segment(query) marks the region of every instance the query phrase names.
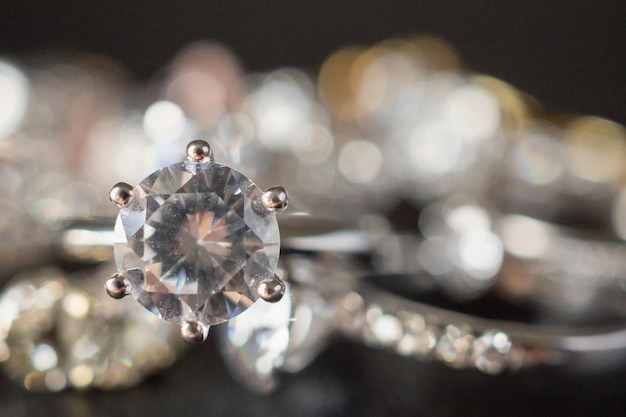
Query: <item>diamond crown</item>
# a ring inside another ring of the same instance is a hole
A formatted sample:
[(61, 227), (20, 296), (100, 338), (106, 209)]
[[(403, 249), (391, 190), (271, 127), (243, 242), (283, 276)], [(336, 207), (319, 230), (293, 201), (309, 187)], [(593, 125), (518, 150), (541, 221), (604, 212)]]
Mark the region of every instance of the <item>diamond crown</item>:
[(114, 252), (119, 271), (128, 281), (130, 294), (147, 309), (163, 319), (181, 324), (191, 321), (211, 325), (224, 322), (246, 310), (260, 297), (257, 288), (261, 282), (274, 279), (280, 248), (280, 237), (275, 213), (262, 205), (263, 191), (243, 174), (227, 166), (212, 162), (195, 162), (189, 160), (162, 168), (149, 176), (133, 189), (132, 198), (120, 211), (116, 222)]

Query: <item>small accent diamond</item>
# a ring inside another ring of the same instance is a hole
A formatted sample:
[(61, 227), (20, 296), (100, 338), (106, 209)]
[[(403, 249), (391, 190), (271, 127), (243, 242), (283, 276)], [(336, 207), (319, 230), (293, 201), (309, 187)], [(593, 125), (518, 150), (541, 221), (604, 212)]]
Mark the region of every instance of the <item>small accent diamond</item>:
[(436, 355), (445, 363), (455, 368), (464, 368), (471, 365), (471, 349), (474, 338), (469, 329), (452, 325), (447, 325), (436, 347)]
[(473, 352), (472, 359), (476, 367), (483, 372), (490, 374), (499, 374), (506, 368), (509, 354), (511, 353), (512, 345), (511, 341), (506, 333), (496, 330), (491, 330), (486, 332), (480, 337), (475, 340), (473, 344)]

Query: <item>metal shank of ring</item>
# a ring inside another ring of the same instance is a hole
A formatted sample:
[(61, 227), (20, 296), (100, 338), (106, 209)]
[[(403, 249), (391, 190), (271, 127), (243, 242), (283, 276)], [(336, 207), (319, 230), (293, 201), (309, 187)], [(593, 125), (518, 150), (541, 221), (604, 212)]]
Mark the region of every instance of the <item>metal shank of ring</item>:
[[(499, 330), (509, 337), (513, 347), (512, 352), (505, 357), (506, 368), (511, 370), (543, 364), (564, 365), (574, 364), (578, 367), (592, 369), (626, 360), (626, 325), (622, 324), (600, 328), (559, 327), (480, 318), (412, 301), (355, 278), (353, 291), (362, 299), (365, 306), (378, 306), (383, 313), (396, 317), (408, 312), (425, 318), (443, 332), (448, 325), (471, 328), (473, 337), (492, 330)], [(281, 222), (284, 236), (284, 251), (294, 250), (315, 253), (329, 251), (346, 255), (361, 255), (370, 253), (374, 250), (371, 239), (366, 234), (337, 223), (320, 221), (311, 216), (297, 214), (284, 217)], [(109, 246), (110, 231), (91, 229), (85, 224), (62, 232), (63, 247), (69, 253), (75, 252), (89, 254), (85, 249), (92, 246), (96, 249)], [(362, 333), (346, 330), (345, 334), (369, 344), (380, 346), (377, 342), (367, 338)], [(206, 337), (204, 330), (193, 333)], [(186, 338), (196, 340), (201, 339), (192, 335)], [(110, 284), (119, 284), (113, 279)], [(126, 293), (118, 290), (120, 296)], [(321, 234), (314, 233), (322, 230)]]
[[(612, 366), (626, 359), (626, 325), (622, 323), (609, 326), (585, 327), (571, 327), (534, 324), (482, 318), (445, 309), (406, 299), (398, 295), (390, 293), (365, 282), (359, 282), (356, 292), (363, 300), (364, 306), (376, 306), (385, 313), (397, 317), (410, 313), (424, 317), (431, 324), (435, 324), (442, 329), (452, 326), (469, 329), (472, 335), (479, 335), (485, 332), (499, 331), (507, 335), (512, 345), (511, 353), (503, 356), (503, 367), (512, 370), (540, 365), (565, 365), (579, 369), (599, 371), (606, 366)], [(348, 335), (363, 339), (363, 332)], [(437, 357), (445, 362), (445, 358)]]

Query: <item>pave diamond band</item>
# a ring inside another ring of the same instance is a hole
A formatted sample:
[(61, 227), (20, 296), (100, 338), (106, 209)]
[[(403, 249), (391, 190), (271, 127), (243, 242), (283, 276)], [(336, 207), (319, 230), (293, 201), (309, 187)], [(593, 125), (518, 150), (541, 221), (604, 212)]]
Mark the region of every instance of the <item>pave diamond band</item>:
[(566, 366), (572, 369), (586, 371), (600, 370), (620, 362), (626, 352), (626, 331), (622, 323), (593, 327), (561, 326), (484, 318), (412, 300), (363, 278), (364, 270), (356, 257), (311, 251), (307, 254), (299, 252), (284, 254), (281, 261), (289, 277), (289, 291), (280, 303), (270, 306), (259, 305), (254, 307), (254, 314), (242, 314), (229, 322), (225, 336), (221, 340), (224, 354), (234, 377), (254, 391), (269, 392), (277, 386), (277, 372), (296, 372), (308, 364), (322, 348), (332, 340), (332, 336), (339, 336), (371, 347), (389, 350), (404, 356), (422, 361), (434, 360), (457, 369), (476, 369), (486, 374), (494, 375), (542, 366)]
[(351, 338), (362, 341), (370, 346), (391, 349), (400, 354), (422, 360), (434, 359), (455, 368), (475, 368), (487, 374), (498, 374), (506, 370), (513, 371), (540, 365), (566, 365), (582, 368), (593, 368), (596, 362), (608, 353), (623, 352), (626, 348), (626, 333), (622, 324), (611, 327), (593, 328), (559, 327), (500, 320), (485, 319), (404, 299), (372, 287), (366, 284), (360, 284), (358, 292), (348, 294), (342, 305), (359, 325), (347, 328), (346, 332)]

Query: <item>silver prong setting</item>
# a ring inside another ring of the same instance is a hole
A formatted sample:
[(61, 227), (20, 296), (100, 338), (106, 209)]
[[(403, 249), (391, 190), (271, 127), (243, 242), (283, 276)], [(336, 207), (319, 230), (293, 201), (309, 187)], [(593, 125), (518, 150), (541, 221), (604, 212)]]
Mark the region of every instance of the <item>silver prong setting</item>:
[(271, 303), (276, 303), (281, 300), (285, 293), (286, 289), (286, 285), (277, 275), (272, 278), (266, 279), (260, 281), (257, 287), (257, 292), (260, 297), (265, 301)]
[(109, 296), (115, 299), (120, 299), (126, 296), (130, 293), (130, 286), (128, 281), (122, 274), (116, 273), (110, 277), (106, 280), (104, 285), (106, 291)]
[(109, 197), (110, 201), (120, 208), (124, 207), (128, 205), (133, 196), (133, 187), (128, 184), (123, 182), (119, 182), (112, 187), (109, 193)]
[(191, 320), (184, 323), (181, 327), (181, 334), (184, 341), (189, 344), (199, 344), (205, 341), (208, 336), (209, 326), (203, 323), (196, 321)]
[(287, 192), (283, 186), (274, 186), (269, 188), (263, 193), (262, 198), (263, 205), (268, 209), (277, 213), (279, 213), (285, 210), (289, 204), (289, 198)]
[(187, 159), (190, 161), (200, 163), (213, 162), (214, 158), (212, 150), (207, 142), (203, 140), (194, 140), (187, 145), (186, 151)]

